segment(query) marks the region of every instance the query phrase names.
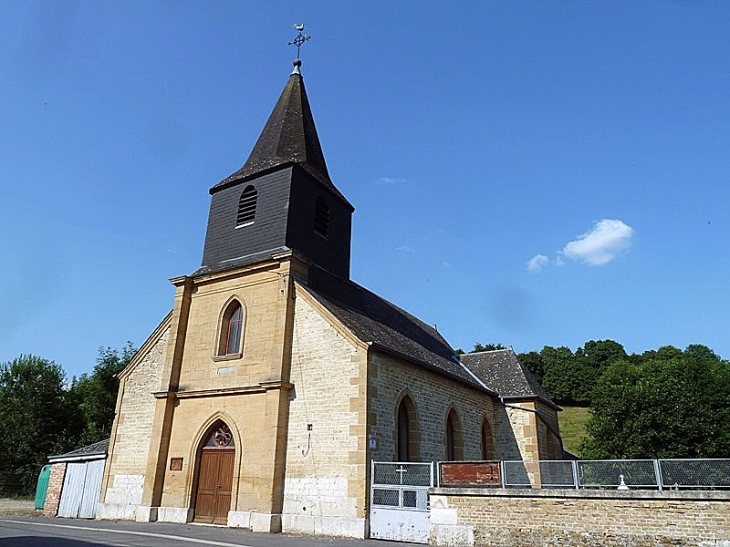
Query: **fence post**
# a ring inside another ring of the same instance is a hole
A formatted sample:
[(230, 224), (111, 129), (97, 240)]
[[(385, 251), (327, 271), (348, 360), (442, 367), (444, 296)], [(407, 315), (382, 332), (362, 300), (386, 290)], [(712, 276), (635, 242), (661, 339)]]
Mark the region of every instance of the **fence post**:
[(660, 465), (659, 460), (655, 459), (653, 461), (656, 480), (659, 491), (663, 491), (663, 484)]
[(578, 469), (576, 460), (572, 460), (571, 463), (572, 472), (574, 485), (576, 490), (580, 489), (579, 488)]
[(506, 488), (505, 466), (504, 465), (505, 461), (504, 460), (500, 460), (500, 467), (501, 475), (502, 489)]

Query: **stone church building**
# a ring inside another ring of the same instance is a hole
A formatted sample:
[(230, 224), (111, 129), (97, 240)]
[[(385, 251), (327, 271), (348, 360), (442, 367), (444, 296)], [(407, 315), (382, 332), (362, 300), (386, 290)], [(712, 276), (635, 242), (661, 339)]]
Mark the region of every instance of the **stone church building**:
[(436, 329), (350, 280), (351, 220), (354, 208), (330, 179), (297, 60), (294, 69), (244, 167), (211, 188), (211, 204), (201, 268), (191, 274), (171, 279), (176, 291), (172, 308), (119, 377), (120, 386), (97, 518), (214, 523), (260, 531), (313, 533), (361, 538), (368, 535), (370, 461), (535, 460), (562, 458), (562, 448), (557, 419), (558, 410), (510, 349), (459, 356)]

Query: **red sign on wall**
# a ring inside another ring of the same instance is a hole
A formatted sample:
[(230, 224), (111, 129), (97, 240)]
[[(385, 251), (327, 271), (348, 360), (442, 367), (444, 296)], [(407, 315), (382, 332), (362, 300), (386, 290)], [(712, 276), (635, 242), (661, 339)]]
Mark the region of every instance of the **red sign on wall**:
[(467, 486), (482, 487), (497, 487), (501, 486), (500, 466), (498, 461), (481, 461), (477, 462), (440, 462), (440, 486), (469, 487)]

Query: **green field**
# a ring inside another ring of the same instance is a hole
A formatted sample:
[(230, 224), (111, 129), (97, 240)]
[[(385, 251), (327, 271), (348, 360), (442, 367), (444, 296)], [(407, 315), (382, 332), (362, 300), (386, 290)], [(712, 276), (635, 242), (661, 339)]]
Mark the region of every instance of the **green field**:
[(563, 441), (564, 449), (576, 455), (580, 456), (580, 446), (582, 438), (585, 437), (585, 425), (590, 415), (590, 409), (586, 407), (571, 407), (563, 406), (563, 411), (559, 413), (559, 425)]

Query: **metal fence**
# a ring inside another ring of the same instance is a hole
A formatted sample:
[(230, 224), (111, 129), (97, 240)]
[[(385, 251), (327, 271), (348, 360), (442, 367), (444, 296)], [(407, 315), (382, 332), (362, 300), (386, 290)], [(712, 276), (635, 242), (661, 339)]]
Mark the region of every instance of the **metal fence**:
[(629, 489), (682, 490), (730, 489), (730, 459), (668, 459), (648, 460), (549, 460), (535, 462), (515, 461), (502, 461), (502, 488), (509, 488)]

